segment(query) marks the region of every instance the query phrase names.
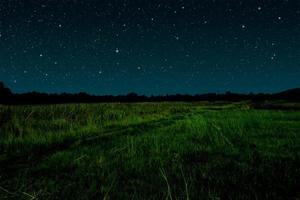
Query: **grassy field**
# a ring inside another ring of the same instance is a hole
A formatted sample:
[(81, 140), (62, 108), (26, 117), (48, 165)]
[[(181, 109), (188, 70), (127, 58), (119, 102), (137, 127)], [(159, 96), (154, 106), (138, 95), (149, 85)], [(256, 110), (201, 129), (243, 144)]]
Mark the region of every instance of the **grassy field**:
[(300, 117), (299, 104), (280, 102), (276, 104), (285, 106), (264, 109), (263, 105), (256, 109), (248, 102), (234, 103), (219, 102), (171, 103), (137, 103), (131, 104), (119, 103), (22, 106), (0, 106), (0, 199), (149, 199), (300, 199)]

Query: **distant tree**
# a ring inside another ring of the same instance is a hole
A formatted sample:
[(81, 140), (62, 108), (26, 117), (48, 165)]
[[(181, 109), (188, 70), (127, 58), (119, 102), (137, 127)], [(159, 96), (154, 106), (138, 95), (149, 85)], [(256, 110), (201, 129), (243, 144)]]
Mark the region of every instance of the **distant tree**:
[(225, 95), (227, 96), (231, 96), (233, 93), (230, 91), (226, 91)]
[(7, 96), (12, 94), (10, 89), (6, 87), (4, 83), (2, 82), (0, 82), (0, 96)]
[(129, 97), (133, 98), (138, 97), (138, 94), (133, 92), (130, 93), (129, 94), (128, 92), (127, 97)]

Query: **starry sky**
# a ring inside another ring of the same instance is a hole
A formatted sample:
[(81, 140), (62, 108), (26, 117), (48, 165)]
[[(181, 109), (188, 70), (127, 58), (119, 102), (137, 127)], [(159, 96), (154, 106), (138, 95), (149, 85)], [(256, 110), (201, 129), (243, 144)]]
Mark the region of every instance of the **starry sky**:
[(98, 95), (111, 94), (115, 95), (135, 92), (148, 95), (159, 94), (222, 92), (229, 91), (246, 93), (251, 92), (275, 92), (300, 86), (300, 1), (295, 0), (154, 0), (13, 0), (0, 1), (0, 80), (17, 93), (30, 91), (49, 92), (85, 92)]

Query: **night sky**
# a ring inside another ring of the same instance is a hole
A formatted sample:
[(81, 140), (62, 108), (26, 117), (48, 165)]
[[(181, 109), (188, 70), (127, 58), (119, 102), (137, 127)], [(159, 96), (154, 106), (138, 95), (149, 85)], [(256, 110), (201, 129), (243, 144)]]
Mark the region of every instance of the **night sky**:
[(131, 91), (141, 94), (160, 94), (222, 92), (228, 91), (239, 92), (275, 92), (300, 86), (300, 0), (282, 0), (146, 0), (21, 0), (0, 0), (0, 79), (15, 92), (37, 91), (42, 92), (87, 92), (93, 94), (126, 94)]

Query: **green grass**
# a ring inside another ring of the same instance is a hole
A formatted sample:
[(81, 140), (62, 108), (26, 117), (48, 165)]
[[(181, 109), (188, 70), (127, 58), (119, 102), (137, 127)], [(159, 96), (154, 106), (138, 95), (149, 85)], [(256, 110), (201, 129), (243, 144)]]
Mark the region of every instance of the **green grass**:
[(235, 103), (217, 102), (167, 103), (141, 103), (127, 104), (123, 103), (20, 106), (0, 106), (0, 199), (168, 199), (300, 199), (300, 111), (297, 111), (299, 104), (288, 104), (290, 109), (253, 109), (250, 103), (245, 102)]

